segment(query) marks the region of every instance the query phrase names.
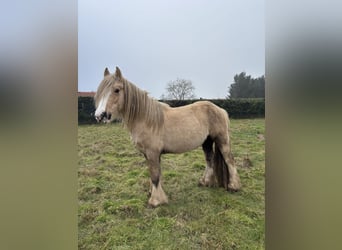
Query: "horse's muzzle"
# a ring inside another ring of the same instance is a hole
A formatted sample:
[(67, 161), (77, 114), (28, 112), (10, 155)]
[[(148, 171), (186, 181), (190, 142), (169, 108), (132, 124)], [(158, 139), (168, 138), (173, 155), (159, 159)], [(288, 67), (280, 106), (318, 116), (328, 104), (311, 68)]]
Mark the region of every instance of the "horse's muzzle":
[(109, 122), (111, 118), (111, 114), (106, 112), (102, 112), (99, 116), (95, 116), (95, 120), (96, 118), (97, 122), (101, 122), (101, 121), (105, 122)]

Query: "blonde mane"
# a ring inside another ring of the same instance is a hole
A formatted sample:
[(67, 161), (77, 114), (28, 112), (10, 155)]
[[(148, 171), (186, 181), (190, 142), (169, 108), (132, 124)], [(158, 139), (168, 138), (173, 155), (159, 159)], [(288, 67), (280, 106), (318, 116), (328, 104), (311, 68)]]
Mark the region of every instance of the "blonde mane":
[(123, 78), (122, 80), (124, 84), (124, 102), (122, 115), (126, 126), (131, 130), (135, 122), (140, 121), (145, 121), (146, 125), (154, 130), (158, 130), (162, 127), (164, 123), (164, 119), (163, 106), (156, 100), (149, 97), (147, 92), (140, 89), (131, 83), (127, 80)]
[(124, 87), (124, 102), (122, 108), (119, 112), (123, 119), (125, 126), (131, 131), (135, 123), (138, 122), (143, 121), (147, 126), (153, 130), (158, 131), (163, 126), (164, 122), (164, 114), (163, 112), (164, 106), (156, 100), (148, 96), (147, 92), (142, 90), (137, 87), (132, 83), (122, 77), (118, 80), (112, 74), (108, 79), (105, 79), (99, 87), (98, 92), (95, 96), (95, 101), (101, 98), (98, 98), (106, 93), (104, 92), (110, 91), (110, 87), (117, 81), (122, 82)]

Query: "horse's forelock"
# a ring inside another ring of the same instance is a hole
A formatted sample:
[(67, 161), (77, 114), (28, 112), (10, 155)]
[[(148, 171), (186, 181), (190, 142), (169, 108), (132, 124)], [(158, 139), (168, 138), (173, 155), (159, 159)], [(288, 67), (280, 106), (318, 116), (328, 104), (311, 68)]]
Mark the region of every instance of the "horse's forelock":
[(96, 102), (97, 104), (99, 100), (101, 100), (107, 91), (109, 91), (110, 87), (115, 81), (115, 79), (113, 75), (109, 75), (111, 76), (105, 76), (105, 77), (100, 84), (96, 93), (94, 97), (95, 104)]

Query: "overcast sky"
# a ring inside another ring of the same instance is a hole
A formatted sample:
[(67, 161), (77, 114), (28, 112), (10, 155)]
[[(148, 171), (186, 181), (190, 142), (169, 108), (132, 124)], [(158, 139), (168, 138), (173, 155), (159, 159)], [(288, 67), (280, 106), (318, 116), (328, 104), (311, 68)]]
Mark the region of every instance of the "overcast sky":
[(168, 82), (177, 78), (182, 78), (191, 80), (196, 88), (195, 93), (197, 97), (208, 98), (223, 98), (227, 96), (229, 86), (233, 81), (234, 75), (243, 71), (254, 77), (262, 76), (265, 72), (265, 46), (264, 1), (259, 0), (130, 0), (83, 0), (78, 2), (78, 44), (79, 74), (78, 87), (79, 91), (95, 91), (103, 77), (104, 70), (107, 66), (112, 73), (118, 65), (124, 76), (140, 88), (146, 90), (152, 97), (159, 98), (165, 91), (165, 87)]

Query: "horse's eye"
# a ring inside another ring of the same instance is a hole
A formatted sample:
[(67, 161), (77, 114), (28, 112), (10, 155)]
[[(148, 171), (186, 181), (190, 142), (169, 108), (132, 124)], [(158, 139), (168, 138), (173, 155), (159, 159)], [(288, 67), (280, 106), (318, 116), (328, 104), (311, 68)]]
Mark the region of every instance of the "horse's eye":
[(119, 93), (120, 89), (115, 89), (114, 91), (115, 93)]

